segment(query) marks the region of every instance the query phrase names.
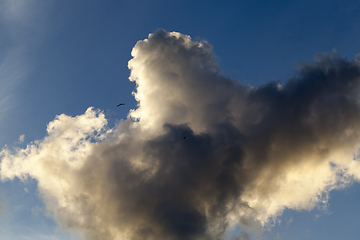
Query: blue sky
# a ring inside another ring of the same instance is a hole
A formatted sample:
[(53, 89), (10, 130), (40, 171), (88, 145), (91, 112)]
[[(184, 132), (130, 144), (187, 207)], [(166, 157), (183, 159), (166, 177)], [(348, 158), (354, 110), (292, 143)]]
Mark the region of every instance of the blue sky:
[[(103, 110), (111, 128), (127, 117), (129, 110), (136, 108), (136, 102), (131, 93), (135, 90), (135, 83), (129, 81), (128, 61), (132, 58), (131, 51), (135, 44), (160, 28), (188, 35), (195, 41), (204, 40), (213, 45), (215, 54), (223, 73), (227, 76), (253, 86), (259, 86), (273, 80), (285, 83), (297, 70), (297, 62), (311, 62), (316, 53), (327, 53), (335, 50), (343, 57), (353, 60), (359, 52), (360, 28), (360, 3), (354, 0), (334, 1), (162, 1), (114, 1), (45, 1), (5, 0), (0, 3), (0, 132), (0, 146), (25, 148), (28, 143), (45, 138), (47, 124), (61, 113), (71, 116), (83, 114), (89, 106)], [(350, 187), (330, 192), (328, 203), (309, 211), (285, 210), (270, 230), (265, 229), (262, 235), (265, 239), (358, 239), (359, 231), (356, 225), (359, 221), (360, 209), (356, 204), (360, 194), (360, 186), (356, 183)], [(0, 233), (6, 239), (77, 239), (77, 235), (72, 235), (61, 229), (46, 210), (34, 179), (29, 179), (23, 182), (16, 178), (10, 181), (0, 182)], [(121, 109), (115, 106), (121, 102), (127, 103)], [(18, 139), (24, 134), (24, 142)], [(260, 238), (255, 233), (253, 238)]]

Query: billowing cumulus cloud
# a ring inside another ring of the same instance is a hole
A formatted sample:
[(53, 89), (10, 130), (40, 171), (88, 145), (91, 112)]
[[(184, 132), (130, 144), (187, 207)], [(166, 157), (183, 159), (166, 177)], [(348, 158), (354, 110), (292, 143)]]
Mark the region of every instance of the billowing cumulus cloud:
[[(237, 224), (251, 228), (264, 225), (281, 214), (284, 208), (299, 209), (310, 209), (327, 200), (327, 192), (360, 179), (359, 149), (360, 125), (360, 61), (343, 59), (335, 52), (325, 55), (317, 55), (313, 63), (303, 63), (297, 75), (282, 86), (277, 82), (270, 82), (259, 87), (245, 86), (224, 76), (213, 56), (212, 46), (205, 42), (194, 42), (189, 36), (159, 30), (134, 46), (129, 66), (131, 71), (130, 80), (136, 82), (135, 97), (139, 104), (120, 125), (113, 129), (107, 128), (107, 120), (101, 111), (90, 108), (82, 115), (74, 117), (60, 115), (47, 126), (48, 135), (42, 140), (28, 144), (26, 148), (13, 151), (6, 148), (1, 151), (1, 180), (30, 177), (37, 180), (39, 190), (49, 211), (63, 228), (81, 230), (86, 240), (170, 240), (200, 240), (225, 239), (227, 229)], [(248, 235), (244, 233), (238, 238), (249, 239)]]

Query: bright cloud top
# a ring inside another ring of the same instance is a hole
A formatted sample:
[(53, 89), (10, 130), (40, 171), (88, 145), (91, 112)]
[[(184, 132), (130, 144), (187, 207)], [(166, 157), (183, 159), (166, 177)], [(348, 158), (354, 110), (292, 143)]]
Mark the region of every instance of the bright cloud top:
[(17, 177), (22, 179), (35, 178), (48, 210), (53, 213), (60, 225), (68, 229), (79, 229), (87, 240), (130, 239), (134, 240), (197, 239), (226, 239), (225, 231), (235, 224), (251, 227), (253, 223), (265, 224), (282, 213), (284, 208), (301, 209), (311, 209), (325, 200), (329, 191), (360, 179), (358, 156), (360, 129), (360, 61), (348, 61), (339, 57), (337, 53), (318, 55), (313, 63), (303, 64), (297, 76), (291, 79), (283, 86), (274, 81), (256, 88), (243, 85), (224, 76), (213, 56), (212, 46), (205, 42), (193, 42), (189, 36), (158, 30), (146, 39), (137, 43), (132, 52), (133, 59), (128, 62), (131, 70), (130, 80), (136, 82), (136, 91), (134, 95), (138, 103), (137, 109), (130, 111), (128, 119), (124, 121), (115, 129), (109, 130), (103, 113), (90, 107), (83, 115), (72, 117), (62, 114), (49, 124), (47, 129), (48, 135), (41, 141), (28, 144), (27, 149), (18, 149), (13, 152), (6, 148), (2, 150), (1, 177), (3, 181)]

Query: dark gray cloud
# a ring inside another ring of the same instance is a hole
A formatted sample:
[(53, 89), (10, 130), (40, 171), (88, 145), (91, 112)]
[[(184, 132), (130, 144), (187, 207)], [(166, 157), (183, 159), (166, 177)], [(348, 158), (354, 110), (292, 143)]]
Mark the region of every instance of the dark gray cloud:
[[(135, 240), (201, 240), (226, 239), (226, 231), (237, 224), (252, 229), (266, 224), (273, 218), (279, 216), (284, 208), (311, 209), (325, 199), (329, 191), (359, 178), (360, 167), (357, 157), (360, 129), (359, 89), (360, 77), (360, 64), (358, 60), (349, 61), (340, 57), (336, 52), (323, 55), (317, 55), (313, 63), (302, 63), (298, 73), (283, 86), (276, 82), (270, 82), (259, 87), (244, 86), (224, 76), (213, 57), (212, 46), (205, 42), (195, 42), (185, 35), (158, 30), (146, 39), (137, 43), (132, 52), (133, 59), (128, 62), (131, 73), (130, 80), (136, 82), (137, 86), (134, 96), (139, 103), (137, 108), (129, 113), (129, 118), (114, 129), (107, 129), (105, 115), (91, 108), (83, 115), (72, 117), (61, 115), (48, 125), (48, 136), (43, 140), (15, 153), (6, 149), (2, 150), (1, 176), (3, 180), (29, 176), (38, 180), (40, 191), (49, 210), (64, 228), (80, 230), (88, 240), (130, 239)], [(243, 233), (237, 239), (249, 239), (249, 235)]]

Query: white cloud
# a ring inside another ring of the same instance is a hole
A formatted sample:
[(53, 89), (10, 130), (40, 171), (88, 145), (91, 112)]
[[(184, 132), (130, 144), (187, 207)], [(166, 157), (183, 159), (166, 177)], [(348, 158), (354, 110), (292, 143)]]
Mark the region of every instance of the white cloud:
[(129, 118), (112, 131), (107, 128), (107, 120), (101, 111), (90, 108), (82, 115), (72, 117), (61, 114), (47, 126), (48, 135), (43, 140), (28, 144), (26, 148), (13, 151), (2, 149), (1, 180), (31, 177), (36, 179), (47, 208), (63, 228), (80, 230), (87, 239), (213, 239), (225, 238), (225, 230), (236, 224), (255, 229), (270, 222), (282, 213), (285, 208), (308, 210), (327, 201), (328, 192), (360, 179), (359, 162), (353, 158), (359, 150), (360, 120), (360, 108), (357, 97), (360, 81), (360, 68), (358, 62), (341, 59), (336, 53), (318, 57), (316, 62), (303, 65), (299, 75), (280, 88), (278, 82), (271, 82), (257, 88), (245, 86), (224, 77), (212, 55), (212, 46), (205, 42), (193, 42), (189, 36), (160, 30), (137, 43), (132, 52), (133, 59), (128, 62), (131, 73), (130, 80), (136, 82), (137, 88), (134, 94), (139, 103), (137, 109), (130, 111)]

